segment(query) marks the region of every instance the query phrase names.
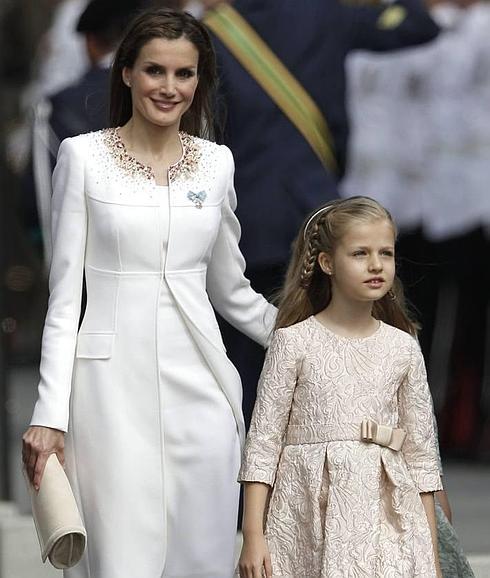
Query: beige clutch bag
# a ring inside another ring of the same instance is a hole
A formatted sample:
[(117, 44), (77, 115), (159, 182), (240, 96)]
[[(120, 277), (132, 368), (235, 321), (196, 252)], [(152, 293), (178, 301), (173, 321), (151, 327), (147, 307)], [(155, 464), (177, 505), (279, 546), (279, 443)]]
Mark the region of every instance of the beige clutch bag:
[(53, 566), (58, 569), (70, 568), (79, 562), (85, 550), (87, 535), (72, 491), (67, 477), (56, 455), (52, 453), (47, 461), (40, 488), (37, 493), (28, 480), (28, 486), (30, 492), (33, 516), (41, 549), (41, 555), (44, 563), (48, 557)]

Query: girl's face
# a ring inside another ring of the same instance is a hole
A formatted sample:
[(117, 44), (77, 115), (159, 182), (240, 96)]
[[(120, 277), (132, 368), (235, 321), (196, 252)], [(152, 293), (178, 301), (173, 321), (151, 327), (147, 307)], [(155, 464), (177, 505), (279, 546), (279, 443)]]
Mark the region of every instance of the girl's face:
[(375, 301), (383, 297), (391, 288), (394, 280), (395, 272), (395, 235), (393, 227), (389, 221), (383, 219), (370, 221), (358, 220), (349, 227), (339, 241), (332, 255), (325, 253), (319, 253), (319, 263), (323, 271), (329, 275), (332, 283), (332, 294), (334, 298), (341, 297), (348, 300), (361, 301)]
[(122, 73), (124, 83), (130, 87), (131, 91), (133, 111), (133, 119), (140, 119), (162, 127), (179, 126), (182, 116), (191, 106), (198, 83), (198, 67), (199, 53), (195, 46), (184, 37), (174, 40), (169, 40), (161, 38), (154, 38), (142, 47), (132, 68), (125, 67)]

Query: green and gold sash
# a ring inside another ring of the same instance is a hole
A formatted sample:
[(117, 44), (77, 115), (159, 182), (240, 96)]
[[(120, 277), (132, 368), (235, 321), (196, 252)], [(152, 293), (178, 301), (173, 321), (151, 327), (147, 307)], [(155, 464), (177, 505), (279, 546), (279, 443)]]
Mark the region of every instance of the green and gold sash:
[(232, 7), (225, 3), (207, 12), (204, 22), (218, 37), (297, 128), (310, 145), (327, 170), (337, 173), (338, 167), (334, 152), (333, 140), (324, 115), (308, 93), (263, 40), (241, 15)]

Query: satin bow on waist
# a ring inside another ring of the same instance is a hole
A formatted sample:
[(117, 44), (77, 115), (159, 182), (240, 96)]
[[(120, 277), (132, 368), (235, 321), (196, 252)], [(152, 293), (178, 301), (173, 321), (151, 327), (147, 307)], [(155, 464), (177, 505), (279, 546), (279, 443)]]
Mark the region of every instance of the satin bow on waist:
[(375, 443), (379, 445), (384, 446), (396, 451), (400, 451), (404, 442), (407, 433), (402, 429), (378, 424), (374, 420), (364, 419), (361, 424), (361, 439), (362, 441)]
[(395, 451), (400, 451), (407, 433), (404, 430), (390, 426), (377, 424), (374, 420), (364, 419), (361, 424), (357, 423), (334, 424), (328, 425), (322, 424), (302, 425), (290, 424), (287, 429), (285, 439), (285, 445), (292, 445), (320, 443), (335, 441), (362, 441), (372, 443), (389, 448)]

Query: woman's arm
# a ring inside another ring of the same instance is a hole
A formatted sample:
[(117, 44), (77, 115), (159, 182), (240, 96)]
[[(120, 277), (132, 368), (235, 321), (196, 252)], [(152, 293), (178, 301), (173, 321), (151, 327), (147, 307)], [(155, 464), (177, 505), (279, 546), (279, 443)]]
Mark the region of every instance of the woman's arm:
[(84, 178), (84, 162), (79, 139), (66, 139), (60, 146), (57, 163), (53, 176), (52, 223), (53, 254), (49, 279), (50, 297), (43, 335), (41, 355), (39, 394), (29, 430), (23, 435), (23, 460), (30, 480), (38, 487), (40, 483), (46, 461), (51, 453), (57, 453), (59, 460), (63, 463), (64, 434), (67, 430), (69, 418), (69, 401), (77, 335), (80, 313), (87, 225)]
[(59, 148), (58, 160), (53, 174), (52, 227), (53, 253), (49, 281), (50, 296), (43, 334), (41, 354), (39, 393), (31, 424), (67, 431), (69, 416), (69, 402), (81, 303), (87, 228), (87, 215), (85, 197), (84, 161), (79, 137), (64, 140)]
[(255, 482), (249, 482), (244, 484), (244, 508), (242, 528), (243, 536), (243, 544), (239, 562), (240, 578), (249, 578), (262, 577), (262, 572), (265, 571), (266, 578), (272, 578), (272, 571), (270, 557), (264, 534), (266, 507), (270, 491), (270, 487), (266, 484)]
[(269, 342), (272, 332), (276, 315), (276, 308), (268, 303), (266, 299), (251, 288), (249, 280), (245, 276), (245, 260), (239, 248), (241, 229), (234, 212), (236, 208), (236, 196), (233, 183), (234, 169), (233, 157), (227, 147), (222, 145), (223, 163), (227, 168), (227, 193), (222, 205), (220, 229), (214, 246), (211, 260), (208, 266), (207, 281), (207, 291), (214, 307), (220, 315), (238, 330), (264, 346)]
[(435, 510), (434, 497), (434, 493), (421, 493), (420, 495), (425, 511), (430, 529), (434, 556), (437, 575), (438, 578), (443, 578), (440, 566), (439, 560), (438, 547), (437, 526)]

